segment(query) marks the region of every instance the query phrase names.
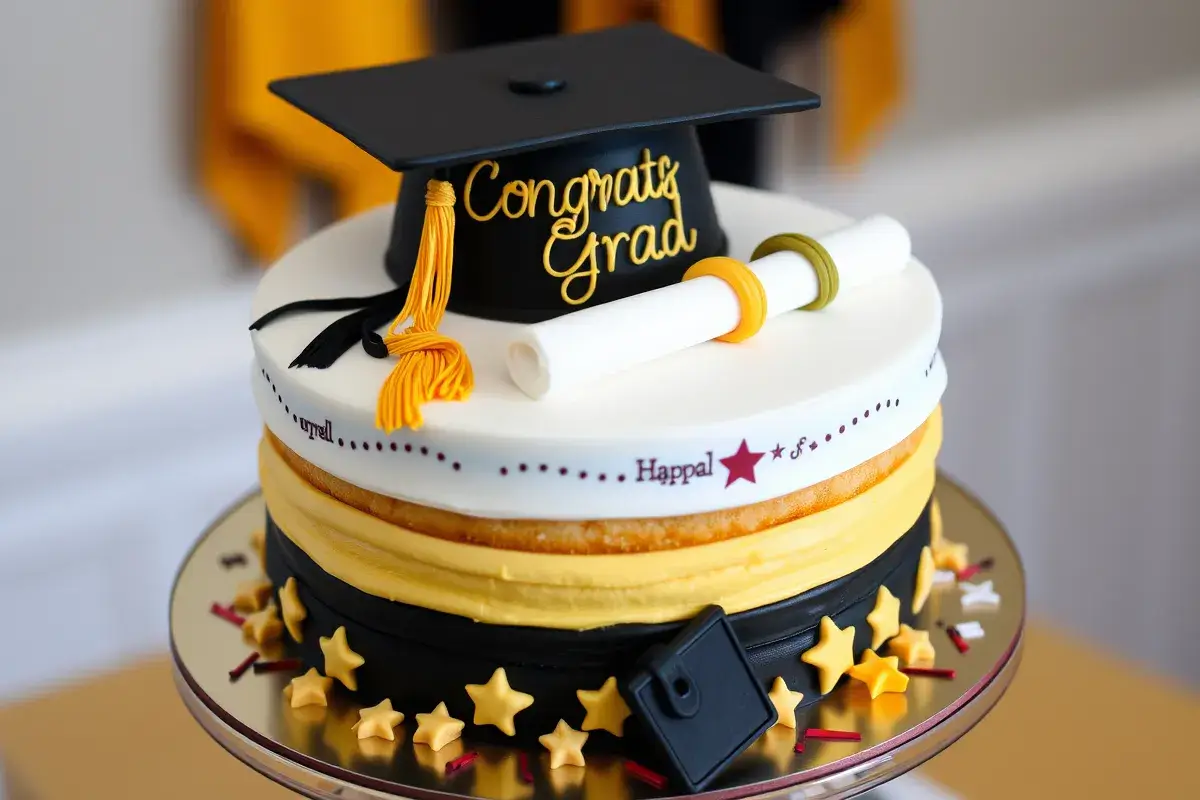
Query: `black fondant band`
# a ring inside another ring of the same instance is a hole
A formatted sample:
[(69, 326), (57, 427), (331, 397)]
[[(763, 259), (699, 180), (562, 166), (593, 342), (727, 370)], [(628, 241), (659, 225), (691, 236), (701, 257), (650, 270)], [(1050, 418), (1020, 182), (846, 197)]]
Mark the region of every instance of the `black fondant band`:
[[(474, 708), (464, 688), (467, 683), (485, 683), (497, 667), (505, 667), (511, 686), (534, 696), (535, 704), (517, 716), (518, 738), (528, 740), (551, 730), (560, 718), (579, 729), (585, 712), (574, 694), (579, 689), (597, 689), (611, 674), (620, 678), (650, 646), (668, 641), (685, 623), (657, 625), (621, 625), (586, 631), (490, 625), (365, 594), (323, 571), (280, 531), (268, 514), (266, 558), (267, 575), (278, 586), (295, 576), (300, 598), (308, 611), (302, 644), (290, 646), (306, 665), (324, 667), (318, 639), (345, 625), (351, 647), (366, 659), (357, 672), (360, 701), (371, 705), (386, 697), (407, 714), (431, 710), (438, 702), (446, 702), (451, 714), (470, 723)], [(929, 542), (929, 506), (914, 524), (889, 550), (861, 570), (779, 603), (734, 615), (730, 619), (759, 678), (767, 685), (781, 675), (792, 690), (804, 693), (804, 706), (820, 699), (816, 670), (798, 659), (800, 654), (815, 644), (820, 617), (831, 616), (839, 627), (855, 626), (855, 654), (871, 646), (872, 632), (865, 619), (874, 607), (878, 587), (885, 584), (901, 603), (901, 621), (912, 622), (911, 605), (920, 550)]]

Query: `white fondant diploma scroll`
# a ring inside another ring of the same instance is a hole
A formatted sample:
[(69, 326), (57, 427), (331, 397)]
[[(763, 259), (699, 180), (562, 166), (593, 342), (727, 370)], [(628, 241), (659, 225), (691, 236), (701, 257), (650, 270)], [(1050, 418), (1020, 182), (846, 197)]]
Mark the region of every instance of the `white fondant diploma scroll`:
[[(531, 398), (540, 399), (720, 337), (737, 327), (740, 317), (739, 302), (733, 290), (720, 278), (704, 276), (572, 313), (523, 328), (509, 343), (507, 351), (508, 373), (517, 386)], [(874, 216), (816, 238), (828, 252), (839, 272), (840, 294), (904, 269), (911, 257), (911, 239), (902, 224), (887, 216)], [(805, 257), (790, 251), (781, 251), (748, 263), (766, 290), (768, 319), (807, 305), (818, 297), (817, 275)]]

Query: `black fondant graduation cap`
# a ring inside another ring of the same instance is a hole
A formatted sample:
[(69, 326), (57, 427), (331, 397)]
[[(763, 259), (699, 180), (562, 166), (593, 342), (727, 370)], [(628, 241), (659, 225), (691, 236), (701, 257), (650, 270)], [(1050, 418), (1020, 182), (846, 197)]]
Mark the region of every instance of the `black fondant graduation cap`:
[[(280, 80), (269, 87), (279, 96), (339, 132), (391, 168), (405, 173), (385, 262), (388, 273), (401, 288), (411, 284), (409, 311), (417, 312), (450, 280), (450, 250), (454, 267), (447, 307), (459, 313), (507, 321), (534, 322), (677, 282), (690, 265), (725, 249), (694, 127), (701, 123), (804, 110), (820, 105), (817, 95), (704, 50), (649, 23), (571, 36), (547, 38), (461, 52), (400, 64)], [(311, 348), (296, 363), (327, 367), (340, 353), (336, 346)], [(379, 326), (381, 312), (363, 311), (352, 324)], [(429, 238), (431, 210), (448, 231)], [(384, 355), (383, 343), (373, 341), (374, 353)]]

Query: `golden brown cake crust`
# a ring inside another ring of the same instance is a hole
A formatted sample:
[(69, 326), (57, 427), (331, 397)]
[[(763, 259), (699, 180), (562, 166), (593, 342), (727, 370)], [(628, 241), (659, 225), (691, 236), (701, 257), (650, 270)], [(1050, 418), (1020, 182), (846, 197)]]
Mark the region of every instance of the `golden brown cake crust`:
[(928, 423), (924, 423), (898, 444), (853, 468), (820, 483), (774, 499), (732, 509), (670, 517), (566, 521), (479, 518), (419, 505), (372, 492), (335, 477), (300, 457), (266, 429), (264, 436), (292, 469), (314, 487), (344, 503), (397, 526), (444, 539), (504, 549), (565, 554), (591, 554), (645, 552), (698, 545), (749, 534), (817, 512), (849, 500), (889, 476), (918, 447)]

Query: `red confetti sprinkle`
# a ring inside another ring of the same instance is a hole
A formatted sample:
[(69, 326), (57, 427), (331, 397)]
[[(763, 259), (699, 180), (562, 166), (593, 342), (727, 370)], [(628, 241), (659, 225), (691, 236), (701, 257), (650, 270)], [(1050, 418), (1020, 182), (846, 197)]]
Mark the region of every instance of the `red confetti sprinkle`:
[(946, 629), (948, 635), (958, 651), (962, 654), (967, 653), (970, 648), (967, 642), (958, 632), (954, 626), (948, 626)]
[(906, 675), (933, 677), (949, 679), (953, 679), (957, 676), (955, 669), (937, 668), (915, 667), (903, 667), (899, 670)]
[(478, 753), (473, 750), (447, 763), (445, 767), (445, 773), (448, 775), (461, 770), (471, 765), (478, 757)]
[(253, 665), (260, 659), (260, 653), (256, 651), (249, 655), (233, 669), (229, 671), (229, 677), (231, 682), (235, 682)]
[(253, 670), (256, 674), (289, 671), (297, 671), (302, 668), (302, 662), (298, 659), (293, 658), (280, 660), (256, 662), (253, 666)]
[(659, 790), (665, 789), (667, 785), (667, 779), (663, 776), (633, 761), (627, 760), (624, 763), (625, 771), (631, 776)]
[(534, 780), (532, 772), (529, 766), (528, 754), (522, 751), (519, 755), (519, 771), (521, 780), (525, 783), (532, 784)]
[(805, 743), (802, 737), (796, 743), (794, 748), (794, 752), (798, 754), (804, 753), (805, 749)]
[(956, 578), (959, 581), (965, 581), (972, 578), (977, 574), (982, 571), (983, 567), (979, 564), (972, 564), (957, 573)]
[(217, 602), (213, 602), (209, 609), (211, 613), (231, 623), (240, 627), (245, 622), (244, 618), (231, 609), (223, 606)]
[(804, 735), (805, 740), (809, 739), (833, 741), (861, 741), (861, 734), (853, 731), (832, 730), (826, 729), (810, 728), (805, 730)]

